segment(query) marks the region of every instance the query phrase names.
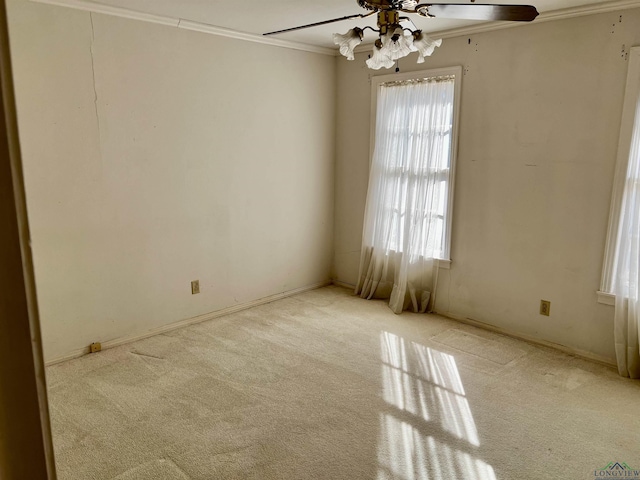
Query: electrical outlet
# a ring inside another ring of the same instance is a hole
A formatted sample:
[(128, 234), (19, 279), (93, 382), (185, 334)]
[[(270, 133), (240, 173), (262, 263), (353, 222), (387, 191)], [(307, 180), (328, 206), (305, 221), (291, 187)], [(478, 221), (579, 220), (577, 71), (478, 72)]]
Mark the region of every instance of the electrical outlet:
[(542, 315), (549, 316), (550, 314), (550, 301), (542, 300), (541, 299), (540, 306), (540, 314)]
[(101, 351), (101, 343), (97, 342), (93, 342), (95, 343), (90, 344), (89, 349), (90, 353), (95, 353)]
[(191, 290), (192, 294), (196, 294), (200, 293), (200, 291), (199, 280), (195, 280), (191, 282)]

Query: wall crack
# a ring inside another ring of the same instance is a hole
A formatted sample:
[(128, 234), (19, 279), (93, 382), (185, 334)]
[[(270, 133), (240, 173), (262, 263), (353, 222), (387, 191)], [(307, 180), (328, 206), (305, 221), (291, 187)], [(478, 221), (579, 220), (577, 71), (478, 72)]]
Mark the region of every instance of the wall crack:
[(96, 85), (95, 63), (94, 54), (94, 49), (95, 33), (94, 28), (93, 17), (92, 12), (89, 12), (90, 23), (91, 27), (90, 55), (91, 59), (92, 79), (94, 97), (94, 107), (97, 125), (98, 135), (98, 141), (99, 143), (98, 148), (101, 159), (102, 157), (102, 143), (101, 124), (99, 115), (98, 102), (98, 97)]

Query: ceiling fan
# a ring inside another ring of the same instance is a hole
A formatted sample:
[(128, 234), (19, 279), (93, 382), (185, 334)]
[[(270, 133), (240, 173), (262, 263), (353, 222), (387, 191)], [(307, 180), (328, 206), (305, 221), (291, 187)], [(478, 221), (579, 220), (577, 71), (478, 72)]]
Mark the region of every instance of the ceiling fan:
[(424, 62), (424, 57), (431, 55), (436, 47), (441, 45), (442, 40), (432, 40), (416, 27), (409, 17), (401, 16), (400, 13), (408, 13), (430, 18), (451, 18), (467, 20), (496, 21), (515, 21), (528, 22), (534, 20), (538, 14), (536, 8), (530, 5), (492, 4), (419, 3), (414, 0), (356, 0), (359, 6), (367, 10), (367, 12), (266, 33), (262, 35), (272, 35), (304, 29), (357, 18), (364, 18), (377, 14), (377, 29), (368, 26), (363, 28), (355, 27), (343, 35), (334, 34), (334, 41), (340, 48), (340, 53), (350, 60), (354, 59), (354, 49), (363, 39), (364, 31), (369, 30), (376, 32), (379, 36), (374, 45), (373, 54), (366, 62), (371, 69), (390, 68), (399, 59), (414, 51), (419, 51), (418, 63)]

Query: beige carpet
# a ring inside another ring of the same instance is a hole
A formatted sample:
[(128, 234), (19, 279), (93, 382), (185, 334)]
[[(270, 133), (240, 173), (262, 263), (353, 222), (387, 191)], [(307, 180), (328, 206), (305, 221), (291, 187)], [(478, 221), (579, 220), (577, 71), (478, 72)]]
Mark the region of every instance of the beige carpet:
[(178, 479), (365, 479), (388, 480), (437, 479), (595, 479), (594, 472), (616, 461), (640, 470), (640, 382), (621, 379), (613, 369), (435, 316), (406, 313), (397, 317), (380, 301), (365, 301), (338, 287), (328, 287), (51, 367), (47, 370), (58, 472), (61, 479), (173, 480)]

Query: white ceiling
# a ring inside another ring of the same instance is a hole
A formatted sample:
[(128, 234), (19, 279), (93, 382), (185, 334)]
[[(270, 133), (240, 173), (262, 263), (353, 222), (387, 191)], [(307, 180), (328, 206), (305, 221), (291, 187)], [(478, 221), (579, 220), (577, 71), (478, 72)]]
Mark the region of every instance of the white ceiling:
[[(90, 3), (119, 7), (141, 12), (193, 21), (246, 33), (258, 34), (315, 22), (366, 12), (358, 5), (356, 0), (219, 0), (97, 0)], [(275, 38), (324, 47), (334, 47), (332, 40), (332, 33), (337, 32), (343, 33), (354, 26), (375, 25), (375, 15), (366, 19), (349, 20), (273, 36)], [(507, 0), (499, 3), (532, 4), (542, 13), (546, 14), (563, 9), (604, 3), (600, 0)], [(434, 18), (430, 19), (412, 14), (412, 19), (417, 26), (427, 32), (440, 32), (455, 28), (480, 24), (482, 22), (450, 20)], [(474, 0), (456, 0), (461, 3), (470, 3)], [(477, 3), (491, 3), (492, 0), (481, 0)], [(455, 0), (440, 0), (445, 2), (456, 3)]]

